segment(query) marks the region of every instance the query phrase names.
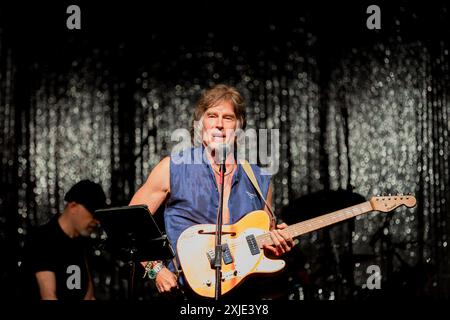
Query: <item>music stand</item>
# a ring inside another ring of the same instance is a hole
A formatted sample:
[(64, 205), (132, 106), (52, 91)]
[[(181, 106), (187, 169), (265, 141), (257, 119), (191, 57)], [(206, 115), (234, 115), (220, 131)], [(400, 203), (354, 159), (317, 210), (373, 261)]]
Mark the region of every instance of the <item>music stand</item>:
[(99, 220), (100, 224), (107, 234), (107, 241), (114, 252), (123, 257), (129, 262), (131, 267), (130, 274), (129, 298), (133, 298), (135, 263), (147, 261), (172, 259), (175, 255), (174, 251), (167, 237), (159, 228), (152, 215), (149, 211), (147, 205), (136, 205), (132, 206), (126, 206), (95, 210), (95, 218)]

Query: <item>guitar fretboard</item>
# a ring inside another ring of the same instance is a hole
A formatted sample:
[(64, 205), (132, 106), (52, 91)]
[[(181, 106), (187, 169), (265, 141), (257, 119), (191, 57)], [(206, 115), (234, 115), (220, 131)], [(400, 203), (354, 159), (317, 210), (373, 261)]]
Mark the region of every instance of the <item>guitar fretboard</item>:
[[(369, 212), (373, 210), (373, 209), (369, 201), (363, 203), (337, 211), (304, 221), (288, 226), (285, 230), (294, 238), (299, 236), (319, 229), (357, 216)], [(269, 232), (256, 237), (257, 242), (260, 249), (264, 244), (271, 245), (274, 243), (273, 242)]]

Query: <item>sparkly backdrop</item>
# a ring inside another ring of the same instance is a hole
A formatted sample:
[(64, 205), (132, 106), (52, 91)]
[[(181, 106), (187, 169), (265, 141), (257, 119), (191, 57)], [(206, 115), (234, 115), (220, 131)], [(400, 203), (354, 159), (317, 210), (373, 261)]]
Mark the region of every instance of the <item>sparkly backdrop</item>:
[[(275, 211), (290, 223), (305, 219), (302, 207), (296, 207), (294, 200), (323, 191), (340, 190), (367, 198), (378, 193), (411, 192), (417, 196), (418, 204), (414, 209), (401, 208), (390, 214), (372, 213), (340, 225), (302, 236), (299, 248), (287, 257), (290, 264), (284, 279), (286, 299), (356, 299), (407, 292), (413, 296), (449, 297), (448, 229), (450, 192), (449, 151), (449, 16), (447, 7), (437, 5), (431, 9), (401, 5), (388, 7), (384, 29), (378, 32), (365, 29), (365, 6), (341, 9), (349, 20), (355, 12), (361, 15), (357, 29), (349, 22), (334, 31), (324, 27), (323, 22), (338, 25), (331, 14), (319, 17), (320, 10), (306, 6), (298, 11), (281, 10), (271, 13), (266, 6), (260, 18), (248, 18), (249, 23), (228, 29), (212, 24), (207, 27), (196, 25), (179, 30), (189, 18), (179, 20), (181, 13), (173, 14), (178, 27), (166, 31), (162, 27), (141, 31), (149, 26), (131, 23), (123, 34), (120, 27), (110, 29), (112, 35), (104, 40), (92, 17), (101, 10), (93, 7), (85, 30), (75, 36), (66, 31), (58, 31), (59, 43), (42, 35), (24, 44), (14, 37), (16, 25), (6, 18), (0, 26), (0, 180), (0, 228), (1, 248), (8, 260), (0, 267), (2, 283), (12, 287), (25, 237), (30, 228), (43, 223), (64, 208), (63, 195), (71, 185), (82, 178), (90, 178), (103, 184), (110, 205), (126, 205), (151, 170), (175, 145), (170, 136), (176, 128), (190, 128), (193, 104), (206, 86), (223, 82), (235, 85), (244, 95), (248, 104), (248, 128), (280, 129), (280, 168), (273, 178)], [(127, 266), (95, 249), (95, 282), (100, 300), (127, 297)], [(384, 291), (371, 292), (363, 287), (367, 278), (366, 267), (372, 264), (381, 266)], [(424, 31), (416, 33), (418, 26), (427, 24), (434, 36)], [(350, 31), (352, 40), (337, 34)], [(344, 271), (343, 262), (350, 265), (350, 274)], [(144, 291), (154, 290), (151, 284), (145, 283)], [(116, 7), (110, 21), (119, 14)], [(30, 47), (38, 53), (28, 54)], [(43, 25), (48, 32), (53, 26)]]

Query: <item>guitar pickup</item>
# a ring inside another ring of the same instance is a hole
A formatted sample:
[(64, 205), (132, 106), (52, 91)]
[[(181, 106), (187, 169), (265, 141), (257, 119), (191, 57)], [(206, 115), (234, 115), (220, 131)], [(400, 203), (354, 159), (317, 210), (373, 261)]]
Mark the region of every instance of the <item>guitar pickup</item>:
[(250, 251), (252, 255), (256, 255), (260, 253), (260, 250), (257, 243), (256, 237), (252, 234), (247, 236), (246, 237), (247, 243), (249, 247)]
[[(222, 259), (224, 264), (227, 265), (233, 263), (233, 261), (234, 261), (229, 248), (228, 244), (224, 243), (226, 244), (222, 244)], [(207, 256), (211, 266), (211, 268), (214, 268), (215, 251), (214, 249), (210, 249), (207, 253)]]
[(231, 251), (229, 249), (228, 244), (222, 244), (222, 257), (225, 265), (231, 264), (233, 261), (232, 254), (231, 256)]

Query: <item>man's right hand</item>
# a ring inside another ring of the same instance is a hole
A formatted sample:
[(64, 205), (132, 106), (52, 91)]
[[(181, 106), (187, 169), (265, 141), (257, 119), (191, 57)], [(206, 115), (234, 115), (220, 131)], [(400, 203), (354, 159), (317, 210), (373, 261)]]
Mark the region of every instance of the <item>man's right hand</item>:
[(178, 289), (179, 289), (177, 280), (177, 276), (168, 269), (168, 268), (165, 267), (159, 271), (156, 277), (155, 282), (156, 286), (158, 290), (161, 294), (166, 294), (173, 293)]

